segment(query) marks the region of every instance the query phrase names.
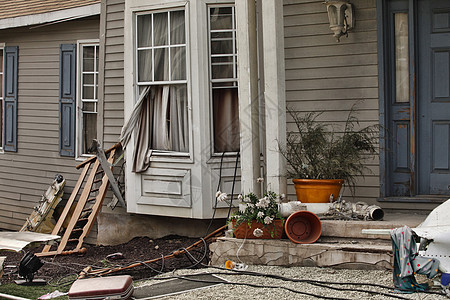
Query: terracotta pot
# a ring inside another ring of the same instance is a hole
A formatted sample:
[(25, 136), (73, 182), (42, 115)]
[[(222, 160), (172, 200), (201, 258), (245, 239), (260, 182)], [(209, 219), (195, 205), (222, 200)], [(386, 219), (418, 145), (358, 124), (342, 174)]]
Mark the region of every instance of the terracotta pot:
[[(233, 221), (234, 235), (235, 238), (239, 238), (244, 239), (242, 238), (253, 239), (281, 239), (284, 232), (284, 224), (283, 220), (276, 219), (278, 220), (273, 220), (272, 224), (266, 225), (266, 227), (261, 223), (253, 220), (249, 227), (247, 222), (240, 225), (236, 227), (235, 225), (235, 221)], [(263, 233), (262, 237), (257, 237), (253, 235), (254, 230), (258, 228), (262, 229)], [(273, 237), (271, 236), (270, 232), (274, 233)]]
[(314, 243), (321, 236), (322, 230), (322, 224), (319, 218), (313, 213), (309, 211), (298, 211), (289, 216), (285, 223), (285, 230), (286, 234), (291, 241), (295, 243), (303, 244), (307, 244)]
[(338, 198), (341, 188), (345, 180), (337, 179), (326, 180), (318, 179), (293, 179), (296, 191), (297, 199), (298, 200), (304, 203), (328, 203), (330, 200), (330, 195), (332, 194), (334, 199)]

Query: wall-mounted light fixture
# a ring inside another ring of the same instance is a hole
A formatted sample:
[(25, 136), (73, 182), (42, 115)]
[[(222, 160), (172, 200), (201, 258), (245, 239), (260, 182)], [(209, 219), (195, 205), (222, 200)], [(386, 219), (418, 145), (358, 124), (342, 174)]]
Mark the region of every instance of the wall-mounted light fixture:
[(333, 32), (338, 42), (340, 41), (340, 36), (344, 35), (348, 36), (348, 31), (354, 27), (354, 23), (353, 8), (352, 4), (345, 0), (328, 0), (323, 3), (327, 5), (328, 19), (329, 17), (330, 28)]

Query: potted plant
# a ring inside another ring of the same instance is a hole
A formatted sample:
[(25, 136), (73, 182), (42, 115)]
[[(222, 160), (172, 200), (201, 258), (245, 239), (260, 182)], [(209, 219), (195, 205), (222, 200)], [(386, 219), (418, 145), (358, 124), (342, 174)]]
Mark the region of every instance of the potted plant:
[(293, 119), (297, 130), (288, 133), (285, 147), (280, 147), (280, 151), (286, 160), (288, 167), (287, 173), (288, 178), (292, 178), (295, 186), (298, 200), (302, 202), (329, 202), (331, 194), (335, 200), (338, 196), (343, 183), (349, 186), (353, 196), (355, 191), (356, 177), (360, 175), (364, 177), (364, 171), (369, 170), (364, 163), (364, 158), (373, 157), (377, 152), (375, 146), (378, 136), (378, 125), (367, 126), (360, 128), (358, 119), (355, 115), (355, 105), (353, 105), (343, 126), (338, 126), (334, 124), (326, 124), (316, 120), (321, 113), (314, 112), (301, 115), (291, 110), (289, 112)]
[(238, 198), (242, 201), (239, 205), (239, 209), (231, 216), (230, 221), (233, 227), (233, 233), (236, 238), (243, 238), (254, 239), (258, 238), (263, 239), (280, 239), (284, 231), (284, 220), (281, 216), (278, 209), (278, 204), (281, 200), (281, 196), (273, 192), (267, 192), (263, 197), (259, 198), (254, 193), (250, 193), (244, 196), (240, 195)]

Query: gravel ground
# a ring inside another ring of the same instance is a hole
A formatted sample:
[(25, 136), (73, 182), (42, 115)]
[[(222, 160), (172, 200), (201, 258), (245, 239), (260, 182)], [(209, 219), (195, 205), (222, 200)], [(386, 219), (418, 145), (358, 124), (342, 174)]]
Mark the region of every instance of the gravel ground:
[[(417, 293), (411, 294), (401, 294), (393, 292), (392, 273), (388, 271), (373, 271), (304, 267), (292, 267), (288, 268), (264, 266), (249, 266), (248, 271), (266, 274), (274, 274), (289, 278), (315, 280), (331, 282), (344, 282), (377, 284), (389, 287), (383, 288), (360, 285), (337, 285), (325, 284), (327, 287), (321, 287), (307, 283), (297, 283), (264, 277), (241, 275), (232, 275), (233, 273), (212, 268), (192, 270), (179, 270), (158, 276), (163, 277), (177, 276), (202, 273), (206, 272), (211, 273), (217, 272), (224, 273), (217, 276), (231, 283), (243, 283), (264, 286), (264, 288), (258, 287), (250, 287), (245, 285), (225, 284), (166, 297), (163, 299), (220, 299), (225, 297), (229, 299), (271, 299), (328, 299), (426, 299), (430, 300), (449, 299), (448, 297), (434, 294)], [(137, 281), (137, 286), (158, 283), (162, 280)], [(419, 275), (415, 278), (420, 282), (425, 282), (426, 278)], [(343, 291), (336, 290), (328, 287), (351, 289)], [(369, 294), (368, 290), (386, 294)], [(292, 289), (301, 293), (286, 290), (281, 287)], [(307, 295), (307, 293), (322, 296), (316, 297)], [(280, 288), (267, 288), (271, 286)], [(356, 288), (363, 291), (355, 291)], [(439, 293), (439, 289), (433, 290)]]

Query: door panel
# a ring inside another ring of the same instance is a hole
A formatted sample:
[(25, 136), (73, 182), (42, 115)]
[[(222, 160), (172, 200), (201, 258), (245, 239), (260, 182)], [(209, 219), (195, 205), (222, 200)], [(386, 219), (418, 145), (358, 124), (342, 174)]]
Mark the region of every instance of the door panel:
[(402, 196), (408, 196), (412, 195), (414, 190), (413, 182), (413, 141), (412, 136), (415, 130), (411, 125), (411, 108), (412, 98), (410, 78), (410, 55), (409, 21), (410, 13), (408, 10), (408, 1), (402, 0), (393, 0), (388, 2), (387, 20), (388, 70), (388, 77), (390, 89), (388, 91), (388, 120), (389, 132), (387, 140), (388, 149), (387, 149), (388, 195), (393, 197)]
[(418, 154), (419, 166), (418, 185), (420, 194), (445, 195), (450, 195), (449, 189), (450, 179), (450, 161), (449, 157), (450, 149), (450, 0), (444, 0), (435, 1), (421, 0), (418, 4), (418, 27), (419, 31), (418, 42), (418, 58), (419, 62), (418, 75), (418, 117), (418, 137), (420, 141)]

